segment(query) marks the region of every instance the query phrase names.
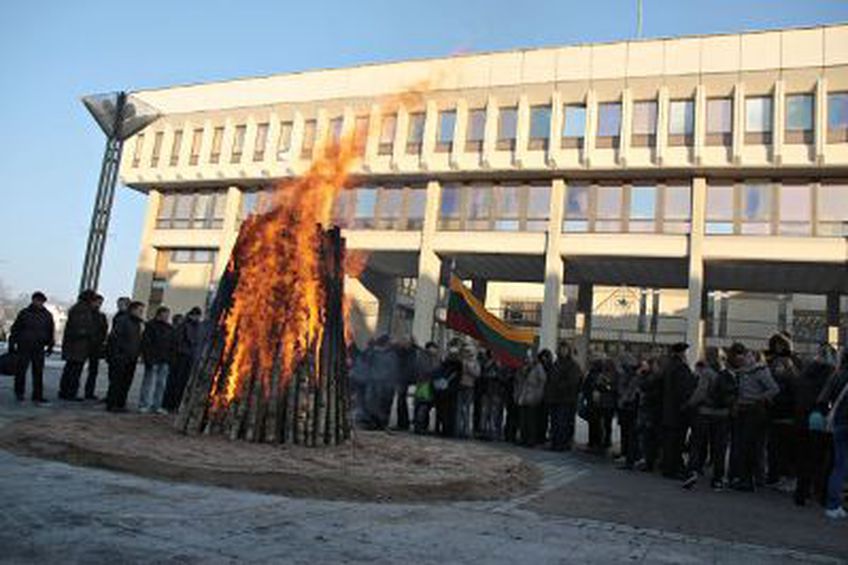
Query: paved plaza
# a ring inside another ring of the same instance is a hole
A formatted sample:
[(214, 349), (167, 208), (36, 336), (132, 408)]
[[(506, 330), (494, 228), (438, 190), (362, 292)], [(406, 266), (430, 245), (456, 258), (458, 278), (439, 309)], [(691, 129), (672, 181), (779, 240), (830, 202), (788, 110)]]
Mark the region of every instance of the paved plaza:
[[(796, 509), (788, 496), (770, 492), (753, 494), (715, 493), (702, 489), (690, 493), (657, 477), (618, 471), (608, 462), (580, 454), (564, 455), (504, 448), (523, 455), (540, 466), (545, 476), (539, 489), (522, 497), (491, 502), (459, 502), (444, 504), (358, 503), (297, 499), (184, 483), (168, 483), (109, 471), (80, 467), (0, 452), (0, 496), (4, 502), (0, 520), (0, 561), (9, 563), (226, 562), (244, 561), (308, 563), (338, 562), (489, 563), (841, 563), (848, 554), (848, 524), (829, 524), (815, 507)], [(94, 410), (96, 404), (55, 404), (45, 409), (12, 402), (11, 379), (0, 380), (0, 426), (50, 410)], [(59, 362), (48, 362), (47, 391), (54, 398)]]

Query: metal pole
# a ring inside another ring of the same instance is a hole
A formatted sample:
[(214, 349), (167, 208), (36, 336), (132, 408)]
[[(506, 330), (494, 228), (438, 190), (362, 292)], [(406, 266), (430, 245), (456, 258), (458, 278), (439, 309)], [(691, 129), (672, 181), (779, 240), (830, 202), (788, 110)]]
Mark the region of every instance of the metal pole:
[(636, 38), (642, 38), (643, 14), (643, 0), (637, 0), (637, 23)]

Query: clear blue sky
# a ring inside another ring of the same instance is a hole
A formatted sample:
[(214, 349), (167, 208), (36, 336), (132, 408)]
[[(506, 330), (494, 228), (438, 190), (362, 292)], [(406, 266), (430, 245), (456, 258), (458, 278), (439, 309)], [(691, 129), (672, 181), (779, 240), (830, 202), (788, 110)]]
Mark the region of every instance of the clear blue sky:
[[(452, 53), (623, 39), (634, 36), (636, 0), (510, 0), (379, 0), (294, 2), (246, 0), (150, 0), (131, 2), (10, 0), (3, 5), (0, 29), (0, 166), (2, 173), (2, 233), (0, 237), (0, 279), (16, 293), (40, 288), (55, 298), (70, 299), (76, 292), (104, 140), (101, 133), (78, 100), (83, 94), (120, 89), (134, 89), (416, 57), (448, 55)], [(848, 21), (848, 2), (841, 0), (644, 0), (644, 35), (648, 37), (736, 31)], [(111, 304), (116, 295), (130, 293), (144, 210), (144, 196), (119, 187), (107, 247), (101, 289)]]

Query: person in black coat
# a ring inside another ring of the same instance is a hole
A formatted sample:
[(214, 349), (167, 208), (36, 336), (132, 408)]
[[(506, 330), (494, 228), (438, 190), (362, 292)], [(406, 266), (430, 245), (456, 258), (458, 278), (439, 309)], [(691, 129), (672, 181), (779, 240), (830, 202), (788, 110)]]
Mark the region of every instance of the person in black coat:
[(9, 342), (9, 350), (19, 356), (18, 369), (15, 375), (14, 389), (17, 401), (24, 401), (27, 368), (32, 365), (32, 380), (33, 384), (32, 397), (33, 402), (40, 403), (46, 403), (43, 394), (43, 374), (45, 354), (50, 355), (54, 346), (54, 336), (55, 328), (53, 316), (44, 306), (47, 300), (46, 296), (40, 291), (35, 291), (32, 296), (30, 305), (19, 312), (11, 328)]
[(561, 343), (559, 349), (558, 356), (545, 386), (545, 402), (550, 423), (551, 449), (555, 451), (571, 450), (573, 441), (577, 401), (583, 376), (581, 368), (574, 358), (570, 347), (565, 343)]
[(152, 412), (163, 413), (168, 412), (161, 406), (171, 366), (175, 356), (175, 336), (174, 329), (170, 322), (170, 310), (166, 307), (162, 306), (157, 309), (155, 317), (146, 324), (142, 337), (141, 349), (145, 368), (139, 399), (139, 411), (144, 412)]
[(663, 374), (663, 402), (662, 435), (663, 448), (662, 461), (662, 475), (668, 478), (679, 479), (683, 478), (684, 465), (682, 458), (683, 447), (685, 439), (685, 432), (688, 426), (686, 408), (688, 401), (695, 388), (696, 380), (687, 362), (686, 355), (688, 344), (684, 343), (679, 343), (672, 346), (668, 364)]
[(85, 290), (79, 296), (77, 301), (68, 312), (68, 318), (64, 329), (62, 347), (62, 357), (65, 362), (60, 381), (58, 397), (64, 400), (77, 401), (81, 400), (78, 396), (81, 375), (85, 362), (90, 358), (92, 341), (96, 330), (95, 325), (95, 313), (92, 305), (96, 296), (95, 291)]
[(91, 400), (97, 400), (95, 392), (100, 360), (104, 356), (105, 344), (108, 333), (108, 321), (105, 314), (101, 310), (104, 299), (103, 295), (97, 294), (92, 302), (92, 306), (94, 318), (94, 332), (91, 339), (88, 363), (88, 372), (84, 390), (86, 399)]
[(107, 343), (107, 360), (109, 367), (109, 386), (106, 402), (106, 410), (114, 412), (122, 412), (126, 410), (126, 403), (127, 395), (132, 384), (136, 366), (141, 350), (144, 304), (140, 302), (132, 302), (125, 315), (116, 316)]
[(176, 411), (180, 406), (185, 388), (188, 382), (195, 357), (200, 349), (202, 329), (202, 310), (198, 307), (192, 307), (181, 323), (174, 323), (175, 333), (175, 353), (173, 365), (169, 374), (162, 404), (163, 408), (170, 411)]

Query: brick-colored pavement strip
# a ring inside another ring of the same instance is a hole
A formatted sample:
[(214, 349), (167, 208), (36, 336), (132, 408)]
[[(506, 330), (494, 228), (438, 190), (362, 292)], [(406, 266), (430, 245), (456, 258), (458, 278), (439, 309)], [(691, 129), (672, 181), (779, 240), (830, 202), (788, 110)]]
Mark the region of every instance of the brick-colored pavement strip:
[[(11, 563), (226, 562), (245, 561), (311, 563), (339, 562), (490, 563), (841, 563), (848, 555), (848, 523), (827, 524), (815, 508), (796, 509), (786, 495), (697, 492), (683, 493), (676, 484), (642, 474), (617, 471), (609, 464), (589, 457), (505, 448), (522, 454), (540, 465), (546, 474), (537, 492), (510, 500), (438, 504), (381, 504), (297, 499), (184, 483), (170, 483), (97, 469), (84, 468), (0, 452), (0, 561)], [(16, 404), (12, 399), (11, 379), (0, 381), (0, 424), (45, 410), (80, 409), (78, 404), (55, 403), (48, 409)], [(47, 380), (48, 394), (55, 395), (59, 364), (51, 362)]]

